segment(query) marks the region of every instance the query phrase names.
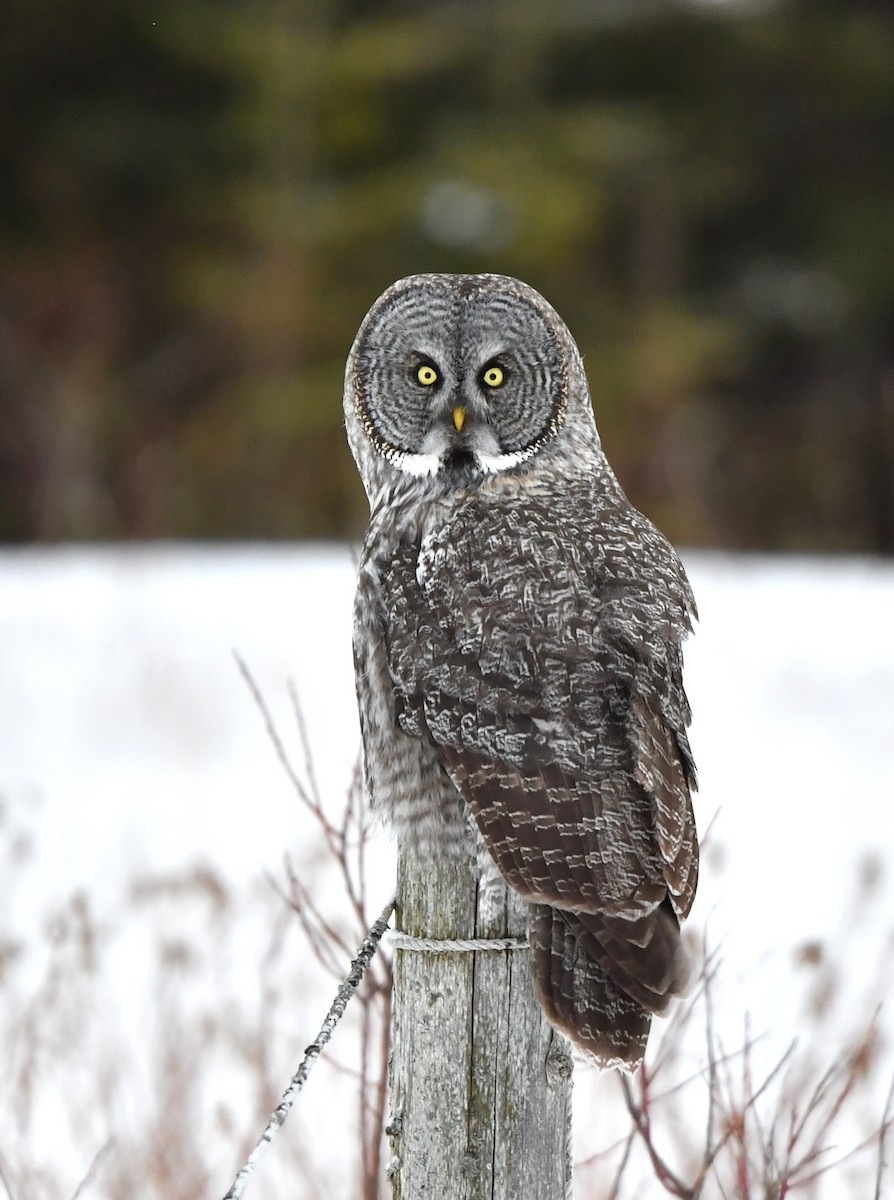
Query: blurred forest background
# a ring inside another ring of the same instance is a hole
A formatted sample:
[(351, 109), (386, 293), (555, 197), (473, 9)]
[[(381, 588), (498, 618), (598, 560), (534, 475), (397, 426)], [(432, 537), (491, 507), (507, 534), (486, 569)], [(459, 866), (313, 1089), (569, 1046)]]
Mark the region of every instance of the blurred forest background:
[(692, 545), (894, 553), (894, 11), (889, 0), (312, 0), (6, 0), (0, 42), (0, 540), (357, 536), (366, 505), (344, 442), (340, 402), (344, 358), (366, 308), (395, 277), (418, 271), (498, 271), (521, 276), (544, 293), (566, 319), (584, 352), (604, 445), (630, 497), (678, 541)]

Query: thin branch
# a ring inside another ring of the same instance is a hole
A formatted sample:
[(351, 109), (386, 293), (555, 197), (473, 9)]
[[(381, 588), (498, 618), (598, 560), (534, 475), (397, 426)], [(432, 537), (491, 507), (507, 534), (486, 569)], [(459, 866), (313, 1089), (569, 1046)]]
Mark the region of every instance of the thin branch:
[[(237, 665), (261, 714), (276, 753), (302, 805), (315, 821), (338, 873), (361, 934), (368, 927), (366, 857), (369, 834), (368, 814), (363, 801), (363, 787), (359, 756), (356, 760), (340, 817), (330, 818), (324, 807), (303, 709), (293, 681), (286, 682), (297, 729), (299, 751), (303, 760), (300, 772), (293, 764), (278, 733), (270, 711), (246, 664), (234, 653)], [(376, 1193), (387, 1090), (387, 1059), (390, 1043), (390, 1006), (391, 966), (385, 955), (385, 966), (370, 962), (361, 998), (361, 1068), (358, 1074), (360, 1098), (361, 1187), (364, 1198)], [(350, 946), (320, 910), (289, 858), (285, 863), (289, 887), (288, 893), (272, 881), (274, 889), (297, 915), (310, 948), (324, 969), (338, 979), (342, 973), (340, 954), (350, 955)], [(372, 1008), (381, 1005), (386, 1017), (379, 1040), (381, 1046), (382, 1072), (370, 1072), (373, 1023)], [(375, 1106), (370, 1105), (367, 1092), (375, 1086)]]
[(630, 1130), (630, 1132), (624, 1141), (624, 1150), (606, 1200), (618, 1200), (622, 1179), (628, 1163), (636, 1137), (636, 1128)]
[(352, 964), (350, 972), (341, 985), (315, 1040), (307, 1049), (303, 1061), (292, 1079), (279, 1104), (272, 1114), (258, 1142), (225, 1195), (223, 1200), (238, 1200), (255, 1168), (278, 1131), (284, 1123), (313, 1066), (343, 1015), (369, 964), (389, 923), (396, 901), (392, 898), (375, 922), (364, 939)]
[(316, 809), (322, 812), (321, 794), (317, 782), (306, 724), (303, 711), (294, 682), (288, 679), (287, 688), (292, 704), (298, 730), (300, 744), (303, 751), (305, 776), (307, 780), (310, 796)]
[[(852, 1155), (854, 1151), (805, 1175), (806, 1169), (814, 1167), (818, 1159), (830, 1153), (832, 1148), (821, 1143), (829, 1134), (847, 1099), (852, 1092), (870, 1053), (876, 1034), (877, 1011), (862, 1041), (851, 1055), (846, 1070), (834, 1063), (821, 1077), (808, 1098), (803, 1116), (799, 1121), (793, 1110), (791, 1130), (786, 1149), (785, 1176), (793, 1186), (800, 1186), (810, 1181)], [(807, 1132), (808, 1124), (825, 1106), (826, 1111), (813, 1134), (809, 1145), (797, 1159), (794, 1153)]]
[(714, 1016), (712, 983), (714, 976), (708, 974), (707, 935), (706, 931), (703, 946), (705, 958), (704, 993), (705, 1009), (705, 1028), (708, 1059), (708, 1110), (706, 1124), (706, 1136), (703, 1160), (705, 1167), (701, 1177), (704, 1178), (716, 1159), (719, 1152), (719, 1144), (715, 1140), (717, 1096), (717, 1079), (718, 1071), (716, 1031)]
[(333, 947), (343, 953), (349, 953), (349, 948), (347, 943), (326, 919), (311, 897), (309, 889), (302, 883), (291, 862), (287, 859), (286, 868), (292, 893), (291, 898), (286, 898), (306, 928), (313, 925), (316, 938), (328, 943), (330, 955)]
[[(843, 1154), (827, 1163), (820, 1166), (810, 1173), (797, 1178), (793, 1177), (788, 1181), (790, 1189), (803, 1188), (847, 1162), (865, 1150), (879, 1138), (881, 1131), (872, 1133)], [(832, 1152), (833, 1147), (826, 1147), (818, 1149), (814, 1157), (818, 1157), (822, 1154)]]
[(279, 735), (268, 706), (248, 667), (237, 651), (234, 648), (232, 652), (238, 668), (263, 718), (266, 730), (282, 766), (303, 802), (309, 807), (313, 808), (313, 802), (304, 783), (293, 766)]
[(642, 1066), (640, 1070), (641, 1088), (643, 1099), (642, 1105), (637, 1105), (633, 1095), (632, 1087), (627, 1077), (622, 1075), (621, 1080), (627, 1108), (635, 1128), (643, 1142), (657, 1179), (669, 1193), (684, 1200), (690, 1200), (696, 1193), (677, 1176), (657, 1150), (652, 1139), (651, 1124), (649, 1113), (648, 1082), (645, 1070)]
[(86, 1173), (72, 1195), (70, 1200), (77, 1200), (81, 1196), (83, 1192), (93, 1181), (98, 1171), (102, 1161), (114, 1145), (115, 1139), (111, 1137), (96, 1153)]
[(892, 1106), (894, 1106), (894, 1076), (888, 1092), (882, 1118), (882, 1123), (879, 1135), (879, 1143), (874, 1200), (881, 1200), (881, 1189), (886, 1166), (885, 1155), (886, 1139), (891, 1123)]
[(14, 1191), (8, 1177), (5, 1164), (1, 1156), (0, 1158), (0, 1182), (9, 1200), (16, 1200)]

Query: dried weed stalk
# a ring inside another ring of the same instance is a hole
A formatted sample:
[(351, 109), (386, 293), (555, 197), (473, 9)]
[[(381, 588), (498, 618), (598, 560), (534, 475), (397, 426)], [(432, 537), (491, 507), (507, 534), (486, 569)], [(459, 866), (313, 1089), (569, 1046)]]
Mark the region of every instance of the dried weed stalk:
[[(747, 1020), (742, 1046), (727, 1053), (715, 1028), (713, 994), (718, 968), (717, 955), (707, 955), (695, 993), (677, 1009), (654, 1053), (633, 1077), (618, 1075), (630, 1125), (607, 1196), (611, 1200), (622, 1198), (637, 1143), (645, 1154), (651, 1176), (664, 1194), (686, 1200), (721, 1197), (725, 1200), (782, 1200), (790, 1196), (815, 1197), (823, 1177), (875, 1149), (875, 1198), (882, 1198), (885, 1139), (892, 1124), (893, 1085), (878, 1128), (843, 1153), (835, 1148), (842, 1118), (866, 1079), (878, 1045), (876, 1019), (826, 1067), (819, 1064), (811, 1053), (801, 1054), (794, 1042), (759, 1076), (756, 1063), (758, 1040), (751, 1036)], [(700, 1010), (704, 1016), (705, 1068), (686, 1074), (680, 1057), (685, 1035)], [(618, 1150), (617, 1146), (578, 1165), (586, 1167)], [(863, 1175), (868, 1179), (872, 1162), (866, 1163)]]
[[(346, 932), (324, 913), (292, 860), (287, 860), (284, 897), (298, 917), (309, 948), (327, 973), (340, 982), (360, 940), (366, 937), (376, 914), (371, 910), (367, 882), (370, 824), (363, 796), (360, 766), (355, 764), (344, 804), (334, 819), (327, 810), (318, 783), (304, 716), (296, 689), (290, 680), (288, 690), (297, 733), (301, 765), (296, 767), (285, 746), (263, 696), (245, 663), (236, 655), (237, 665), (262, 715), (270, 740), (303, 808), (311, 817), (321, 833), (329, 868), (335, 870), (350, 909), (350, 928)], [(356, 1194), (359, 1200), (377, 1200), (382, 1193), (384, 1174), (382, 1163), (387, 1101), (387, 1067), (390, 1048), (392, 965), (390, 956), (380, 950), (371, 960), (357, 991), (360, 1026), (360, 1051), (357, 1066), (341, 1064), (327, 1051), (329, 1063), (356, 1078), (360, 1161)]]

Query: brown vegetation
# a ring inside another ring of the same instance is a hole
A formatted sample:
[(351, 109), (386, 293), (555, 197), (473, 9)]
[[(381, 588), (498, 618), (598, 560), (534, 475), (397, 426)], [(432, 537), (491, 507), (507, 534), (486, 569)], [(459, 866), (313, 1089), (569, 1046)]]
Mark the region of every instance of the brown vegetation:
[[(59, 1200), (66, 1197), (175, 1200), (220, 1196), (247, 1156), (316, 1029), (382, 897), (369, 897), (370, 835), (356, 772), (342, 802), (331, 804), (319, 792), (294, 691), (295, 728), (281, 735), (247, 670), (242, 668), (306, 818), (302, 863), (288, 863), (281, 881), (239, 896), (207, 866), (162, 876), (136, 876), (119, 910), (99, 912), (87, 894), (64, 897), (29, 945), (6, 941), (2, 947), (0, 1187), (11, 1200)], [(884, 1196), (892, 1101), (879, 1074), (890, 1052), (868, 997), (888, 991), (887, 977), (864, 981), (863, 1003), (854, 1007), (832, 945), (811, 943), (794, 951), (791, 986), (803, 989), (803, 1038), (775, 1059), (748, 1025), (733, 1046), (725, 1044), (715, 1012), (723, 964), (706, 947), (698, 986), (667, 1024), (660, 1024), (643, 1070), (632, 1080), (581, 1068), (574, 1086), (580, 1148), (575, 1172), (580, 1195), (611, 1200), (637, 1195), (763, 1200), (830, 1195)], [(304, 1200), (339, 1194), (378, 1200), (388, 1193), (383, 1160), (391, 964), (380, 952), (248, 1194)], [(4, 806), (0, 810), (4, 907), (28, 875), (29, 849), (26, 822)], [(126, 1028), (116, 1007), (116, 986), (133, 973), (146, 985), (136, 1027)], [(865, 864), (843, 932), (851, 934), (878, 882), (879, 863)], [(142, 955), (123, 958), (122, 932), (136, 932)], [(809, 970), (810, 988), (797, 981), (797, 970)]]

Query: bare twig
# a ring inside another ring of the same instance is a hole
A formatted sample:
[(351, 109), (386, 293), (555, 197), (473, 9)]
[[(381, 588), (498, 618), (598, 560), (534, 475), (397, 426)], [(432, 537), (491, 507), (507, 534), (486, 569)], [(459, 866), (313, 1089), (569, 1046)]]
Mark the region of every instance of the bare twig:
[(303, 753), (305, 776), (307, 780), (310, 800), (317, 811), (322, 812), (321, 794), (318, 786), (306, 724), (302, 707), (293, 681), (289, 679), (287, 686), (293, 709), (299, 734), (299, 738)]
[[(359, 758), (355, 765), (339, 818), (328, 815), (319, 786), (304, 714), (293, 682), (287, 684), (297, 730), (301, 769), (295, 767), (276, 728), (271, 712), (245, 663), (236, 655), (236, 663), (260, 712), (271, 741), (302, 806), (320, 829), (329, 856), (338, 873), (361, 935), (368, 928), (366, 862), (369, 831)], [(390, 1045), (390, 1013), (391, 967), (386, 956), (371, 963), (361, 990), (359, 1099), (360, 1153), (360, 1193), (365, 1200), (375, 1200), (378, 1190), (387, 1093), (387, 1064)], [(313, 955), (328, 973), (339, 979), (343, 957), (350, 954), (350, 934), (347, 939), (321, 910), (294, 864), (286, 859), (287, 890), (273, 882), (274, 887), (296, 914)]]
[(287, 860), (286, 867), (291, 895), (284, 898), (298, 916), (316, 956), (334, 974), (338, 973), (337, 953), (349, 953), (348, 944), (323, 915), (313, 900), (309, 889), (304, 885), (291, 862)]
[(298, 794), (309, 807), (313, 807), (313, 801), (303, 781), (295, 770), (280, 738), (270, 711), (258, 686), (246, 664), (235, 649), (232, 652), (239, 671), (248, 687), (265, 723), (266, 730), (282, 765)]
[(114, 1139), (110, 1138), (97, 1152), (89, 1166), (86, 1173), (72, 1195), (70, 1200), (77, 1200), (95, 1178), (102, 1161), (114, 1145)]
[(625, 1140), (624, 1150), (606, 1200), (618, 1200), (620, 1193), (620, 1189), (624, 1173), (628, 1164), (637, 1134), (635, 1128), (630, 1131)]
[(341, 985), (315, 1040), (307, 1049), (303, 1060), (278, 1105), (272, 1114), (258, 1142), (225, 1195), (223, 1200), (238, 1200), (255, 1168), (278, 1131), (285, 1121), (312, 1068), (346, 1009), (374, 955), (392, 914), (395, 902), (392, 898), (370, 929), (351, 965), (351, 970)]
[(6, 1167), (2, 1157), (0, 1157), (0, 1182), (9, 1200), (16, 1200), (15, 1194), (8, 1177)]
[(670, 1194), (685, 1200), (693, 1200), (697, 1193), (680, 1179), (657, 1150), (652, 1135), (649, 1089), (649, 1078), (643, 1065), (640, 1072), (641, 1103), (637, 1104), (630, 1082), (626, 1076), (621, 1076), (626, 1105), (636, 1131), (640, 1135), (650, 1160), (657, 1179)]
[(886, 1139), (892, 1120), (892, 1106), (894, 1106), (894, 1077), (888, 1092), (882, 1118), (882, 1122), (879, 1137), (879, 1143), (876, 1176), (876, 1185), (874, 1195), (874, 1200), (881, 1200), (882, 1194), (881, 1189), (886, 1166), (885, 1152), (886, 1148)]
[(704, 1163), (703, 1178), (716, 1158), (720, 1144), (715, 1138), (717, 1095), (717, 1078), (718, 1068), (716, 1035), (714, 1019), (713, 995), (710, 983), (714, 976), (708, 972), (709, 959), (706, 942), (707, 932), (703, 948), (705, 967), (703, 992), (705, 1004), (705, 1031), (708, 1059), (708, 1108), (704, 1152)]

